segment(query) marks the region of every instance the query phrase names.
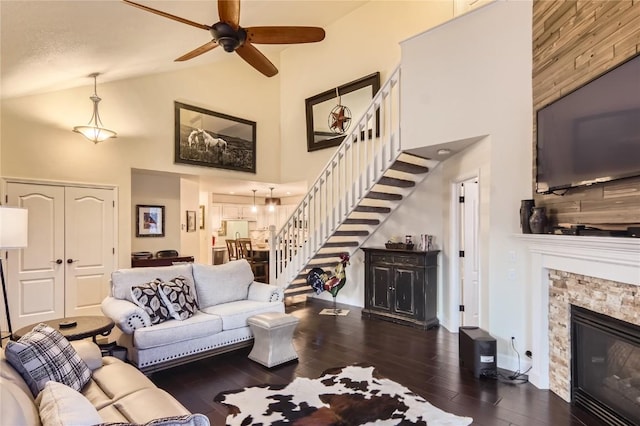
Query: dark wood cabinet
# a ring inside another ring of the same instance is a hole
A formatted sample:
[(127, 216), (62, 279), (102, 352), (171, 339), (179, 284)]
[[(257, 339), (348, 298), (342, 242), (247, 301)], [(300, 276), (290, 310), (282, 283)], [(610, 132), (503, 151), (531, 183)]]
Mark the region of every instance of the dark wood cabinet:
[(437, 312), (437, 263), (439, 251), (432, 251), (428, 252), (378, 248), (363, 248), (365, 255), (365, 298), (363, 315), (376, 317), (387, 320), (428, 328), (438, 325)]
[(181, 257), (162, 257), (158, 258), (138, 259), (132, 257), (131, 262), (131, 268), (142, 267), (169, 266), (178, 263), (194, 263), (194, 256), (183, 256)]

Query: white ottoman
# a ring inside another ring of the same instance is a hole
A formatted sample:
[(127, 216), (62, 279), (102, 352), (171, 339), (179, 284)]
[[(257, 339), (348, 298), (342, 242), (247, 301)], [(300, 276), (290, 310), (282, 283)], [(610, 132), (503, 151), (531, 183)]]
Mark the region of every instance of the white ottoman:
[(248, 356), (250, 359), (263, 365), (269, 368), (299, 358), (292, 344), (292, 339), (295, 328), (299, 320), (295, 317), (288, 314), (277, 312), (271, 312), (252, 316), (247, 320), (252, 332), (254, 336), (254, 343), (252, 351)]

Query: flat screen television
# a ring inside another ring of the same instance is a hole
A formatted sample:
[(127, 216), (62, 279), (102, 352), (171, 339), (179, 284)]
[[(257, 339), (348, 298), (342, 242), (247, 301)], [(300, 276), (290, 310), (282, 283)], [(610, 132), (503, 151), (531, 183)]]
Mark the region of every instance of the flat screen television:
[(545, 193), (640, 175), (640, 55), (638, 55), (537, 111), (537, 139), (536, 144), (537, 160), (536, 189), (538, 193)]

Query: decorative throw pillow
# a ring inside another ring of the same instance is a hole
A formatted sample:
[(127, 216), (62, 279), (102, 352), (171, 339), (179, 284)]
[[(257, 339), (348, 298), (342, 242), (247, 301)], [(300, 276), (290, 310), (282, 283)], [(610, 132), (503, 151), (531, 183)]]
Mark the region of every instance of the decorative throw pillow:
[(159, 285), (159, 293), (165, 305), (168, 309), (171, 316), (177, 320), (184, 320), (194, 315), (198, 308), (196, 300), (191, 288), (184, 277), (180, 276), (169, 281), (168, 283), (164, 282)]
[(103, 421), (96, 409), (87, 398), (77, 391), (63, 384), (51, 381), (45, 384), (44, 388), (38, 395), (35, 402), (38, 407), (40, 416), (43, 426), (48, 426), (93, 424), (97, 424)]
[(16, 342), (9, 341), (6, 347), (5, 355), (10, 364), (19, 372), (35, 397), (40, 392), (48, 381), (55, 381), (66, 385), (78, 391), (91, 379), (91, 373), (85, 362), (81, 359), (69, 341), (56, 330), (45, 324), (41, 323), (34, 327), (32, 331), (26, 334)]
[(152, 325), (159, 324), (171, 318), (170, 312), (163, 302), (158, 290), (160, 284), (163, 282), (158, 278), (154, 280), (154, 281), (131, 287), (131, 296), (134, 303), (145, 310), (149, 314)]
[(102, 423), (95, 426), (209, 426), (210, 424), (209, 419), (202, 414), (196, 413), (197, 414), (184, 415), (155, 419), (143, 424), (137, 424), (122, 422)]

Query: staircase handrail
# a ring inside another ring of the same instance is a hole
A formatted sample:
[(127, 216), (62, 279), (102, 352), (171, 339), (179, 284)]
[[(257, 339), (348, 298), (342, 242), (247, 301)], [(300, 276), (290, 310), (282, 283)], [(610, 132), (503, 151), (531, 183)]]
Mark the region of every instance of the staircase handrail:
[[(369, 191), (380, 175), (401, 154), (399, 117), (400, 73), (399, 65), (374, 96), (366, 110), (343, 140), (298, 205), (276, 234), (274, 226), (270, 227), (270, 283), (286, 288), (320, 249)], [(351, 188), (346, 189), (340, 187), (341, 176), (344, 184)]]

